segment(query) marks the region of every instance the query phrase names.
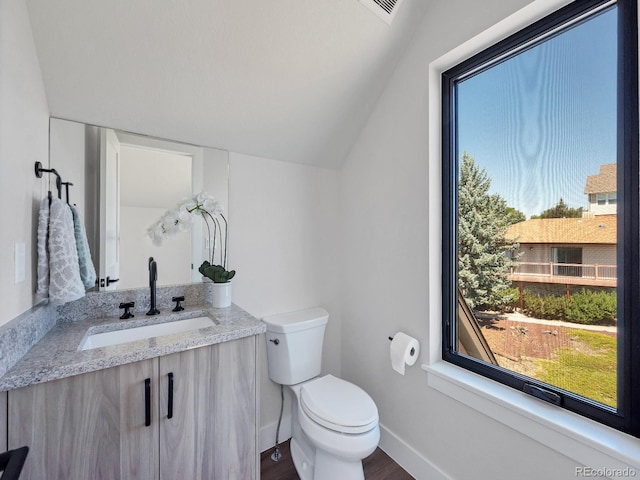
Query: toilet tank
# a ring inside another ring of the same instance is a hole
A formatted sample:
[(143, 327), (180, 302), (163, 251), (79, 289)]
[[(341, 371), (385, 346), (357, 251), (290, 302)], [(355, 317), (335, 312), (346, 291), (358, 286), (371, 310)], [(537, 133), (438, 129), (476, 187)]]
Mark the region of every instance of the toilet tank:
[(318, 376), (321, 370), (322, 347), (325, 328), (328, 321), (328, 312), (321, 307), (264, 317), (263, 320), (267, 326), (266, 338), (269, 376), (274, 382), (285, 385), (294, 385)]

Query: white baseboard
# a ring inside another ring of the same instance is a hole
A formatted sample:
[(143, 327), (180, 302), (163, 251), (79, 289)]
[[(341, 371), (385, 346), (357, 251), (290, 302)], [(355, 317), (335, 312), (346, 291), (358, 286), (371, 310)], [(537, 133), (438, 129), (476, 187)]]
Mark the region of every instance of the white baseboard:
[(379, 447), (405, 470), (417, 480), (452, 480), (440, 470), (430, 461), (383, 425), (381, 423), (380, 428), (380, 440)]
[[(264, 451), (274, 447), (277, 427), (277, 420), (276, 422), (260, 427), (259, 444), (260, 452), (264, 452)], [(291, 415), (283, 416), (278, 437), (280, 443), (285, 441), (292, 437), (291, 420)]]

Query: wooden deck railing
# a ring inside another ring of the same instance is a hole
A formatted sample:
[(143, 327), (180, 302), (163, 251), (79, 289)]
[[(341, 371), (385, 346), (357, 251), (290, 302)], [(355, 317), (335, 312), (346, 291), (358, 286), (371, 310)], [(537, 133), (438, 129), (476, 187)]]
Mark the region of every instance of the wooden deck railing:
[(586, 279), (611, 281), (617, 279), (617, 265), (581, 264), (556, 263), (552, 262), (540, 263), (530, 262), (520, 262), (516, 265), (510, 268), (510, 276), (527, 277), (525, 276), (540, 277), (576, 277)]

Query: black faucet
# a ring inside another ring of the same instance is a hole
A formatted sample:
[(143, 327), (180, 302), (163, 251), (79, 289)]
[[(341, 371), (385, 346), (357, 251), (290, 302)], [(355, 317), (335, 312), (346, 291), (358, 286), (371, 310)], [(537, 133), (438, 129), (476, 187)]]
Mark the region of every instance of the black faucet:
[(157, 262), (151, 256), (148, 261), (149, 271), (150, 300), (150, 308), (146, 315), (156, 315), (161, 313), (156, 307), (156, 292), (157, 270)]

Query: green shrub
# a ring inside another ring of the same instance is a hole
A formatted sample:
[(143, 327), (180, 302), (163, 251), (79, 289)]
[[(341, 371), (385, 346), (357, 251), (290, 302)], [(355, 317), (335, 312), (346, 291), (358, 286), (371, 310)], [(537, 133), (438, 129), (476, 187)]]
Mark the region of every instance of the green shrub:
[(614, 324), (617, 317), (617, 298), (616, 293), (600, 292), (588, 291), (584, 289), (573, 295), (568, 303), (566, 311), (566, 320), (576, 323), (593, 325), (594, 324)]
[(523, 293), (524, 309), (524, 314), (537, 318), (563, 320), (566, 318), (566, 313), (567, 301), (565, 297), (549, 295), (542, 296), (537, 294), (533, 294), (525, 290)]
[(480, 305), (475, 306), (475, 310), (484, 311), (513, 312), (518, 303), (519, 297), (519, 290), (516, 288), (505, 288), (498, 291), (492, 291), (488, 296), (489, 298), (487, 302)]
[(534, 294), (526, 290), (523, 294), (524, 306), (524, 313), (529, 316), (537, 318), (560, 320), (564, 320), (575, 323), (592, 325), (605, 324), (614, 324), (617, 316), (617, 301), (615, 293), (583, 290), (574, 294), (567, 300), (564, 296), (544, 295)]
[(495, 294), (497, 307), (499, 307), (495, 309), (505, 312), (513, 312), (519, 303), (519, 296), (520, 296), (518, 288), (507, 288)]

